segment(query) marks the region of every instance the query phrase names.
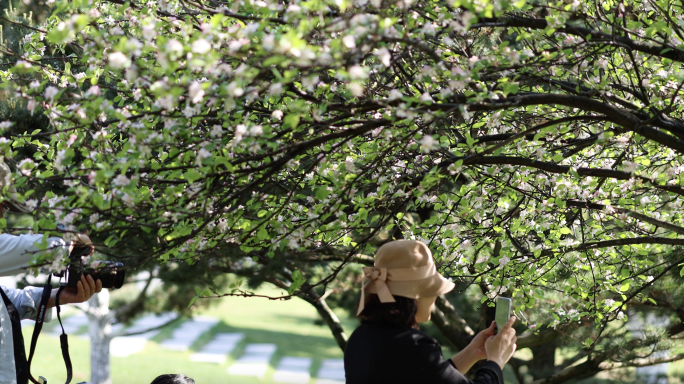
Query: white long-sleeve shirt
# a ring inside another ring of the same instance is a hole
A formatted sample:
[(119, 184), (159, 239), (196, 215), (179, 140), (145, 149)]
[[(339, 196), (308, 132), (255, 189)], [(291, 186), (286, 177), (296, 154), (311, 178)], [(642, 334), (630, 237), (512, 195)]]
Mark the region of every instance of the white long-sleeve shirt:
[[(26, 272), (30, 262), (36, 254), (48, 252), (58, 256), (66, 256), (67, 250), (65, 242), (59, 238), (47, 238), (48, 249), (42, 249), (43, 235), (21, 235), (17, 236), (5, 234), (0, 234), (0, 276), (8, 276)], [(4, 302), (0, 299), (0, 384), (17, 384), (14, 356), (14, 349), (12, 333), (11, 320)], [(16, 308), (21, 319), (36, 319), (37, 311), (41, 299), (43, 288), (29, 287), (22, 289), (7, 288), (3, 286), (2, 288)], [(47, 311), (45, 318), (46, 322), (51, 320), (52, 311)]]

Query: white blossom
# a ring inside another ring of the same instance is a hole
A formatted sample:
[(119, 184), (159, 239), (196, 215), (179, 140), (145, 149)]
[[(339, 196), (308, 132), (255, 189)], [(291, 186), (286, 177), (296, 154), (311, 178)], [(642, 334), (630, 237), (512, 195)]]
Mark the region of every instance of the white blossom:
[(260, 125), (255, 125), (251, 127), (249, 131), (251, 136), (261, 136), (263, 133), (263, 127)]
[(426, 92), (421, 95), (420, 100), (423, 102), (432, 102), (434, 101), (430, 94), (427, 92)]
[(188, 91), (188, 93), (192, 103), (196, 104), (202, 101), (204, 97), (205, 93), (200, 82), (195, 81), (189, 86)]
[(152, 40), (157, 34), (154, 22), (150, 23), (149, 23), (142, 26), (142, 33), (144, 38), (148, 40)]
[(347, 35), (342, 38), (343, 45), (344, 44), (347, 48), (352, 49), (356, 47), (355, 37), (352, 35)]
[(97, 85), (93, 85), (86, 91), (86, 95), (93, 96), (99, 96), (100, 94), (100, 87)]
[(390, 51), (385, 47), (381, 47), (383, 48), (378, 49), (375, 54), (383, 65), (386, 67), (389, 67), (391, 58), (392, 57)]
[(203, 39), (198, 39), (193, 42), (191, 47), (191, 51), (194, 53), (201, 54), (206, 54), (211, 51), (212, 46), (211, 45), (207, 40)]
[(365, 88), (364, 88), (363, 84), (362, 84), (358, 82), (353, 82), (349, 85), (349, 89), (353, 96), (358, 97), (360, 97), (364, 95)]
[(422, 137), (420, 142), (421, 146), (421, 150), (426, 153), (431, 151), (439, 146), (439, 141), (435, 140), (433, 136), (429, 135), (426, 135)]
[(113, 185), (117, 187), (123, 187), (129, 185), (131, 181), (129, 178), (122, 174), (119, 174), (112, 182)]
[(633, 173), (637, 170), (638, 166), (638, 163), (628, 161), (624, 161), (626, 162), (623, 162), (623, 166), (622, 169), (626, 172)]
[(24, 202), (24, 205), (28, 207), (30, 211), (34, 211), (37, 207), (38, 205), (38, 201), (34, 199), (30, 199)]
[(109, 55), (108, 59), (109, 63), (109, 64), (112, 68), (119, 69), (127, 67), (131, 64), (130, 60), (124, 53), (120, 52), (114, 52)]
[(270, 51), (273, 50), (275, 42), (275, 36), (272, 34), (267, 34), (262, 40), (262, 46), (266, 51)]
[(58, 94), (59, 90), (59, 89), (53, 86), (48, 86), (45, 90), (45, 91), (44, 95), (46, 99), (53, 100), (56, 95)]
[(425, 23), (421, 31), (425, 34), (428, 35), (434, 35), (436, 32), (436, 25), (430, 22), (426, 22), (428, 23)]
[(351, 79), (364, 79), (368, 76), (364, 67), (357, 65), (353, 65), (355, 66), (350, 67), (348, 71)]
[(35, 99), (30, 99), (27, 104), (27, 110), (31, 112), (31, 116), (34, 113), (37, 103)]
[(217, 137), (219, 137), (223, 135), (223, 130), (221, 126), (219, 125), (214, 125), (211, 130), (210, 135), (212, 138)]
[(204, 147), (202, 147), (197, 153), (196, 159), (196, 163), (198, 166), (201, 165), (203, 160), (212, 156), (211, 152)]
[(400, 91), (396, 89), (392, 89), (389, 93), (388, 101), (393, 101), (399, 99), (400, 99), (404, 96), (403, 95)]
[(178, 54), (182, 54), (184, 50), (183, 44), (179, 41), (175, 39), (172, 39), (167, 42), (166, 46), (166, 50), (170, 52), (173, 52)]
[(268, 94), (272, 96), (276, 96), (280, 95), (283, 91), (283, 87), (281, 83), (275, 83), (271, 84), (268, 90)]

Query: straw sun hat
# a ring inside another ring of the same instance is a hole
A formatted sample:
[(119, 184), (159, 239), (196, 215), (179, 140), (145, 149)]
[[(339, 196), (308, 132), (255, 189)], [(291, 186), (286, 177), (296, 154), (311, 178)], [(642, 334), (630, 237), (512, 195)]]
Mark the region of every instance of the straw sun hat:
[(399, 240), (389, 242), (380, 247), (375, 255), (375, 267), (364, 267), (364, 284), (362, 288), (359, 307), (357, 315), (364, 310), (364, 292), (377, 294), (382, 303), (395, 302), (394, 296), (400, 296), (415, 299), (423, 297), (435, 297), (451, 291), (454, 287), (454, 283), (441, 276), (437, 270), (430, 250), (427, 245), (419, 241), (409, 240)]
[[(17, 192), (11, 181), (11, 177), (12, 173), (8, 166), (0, 159), (0, 196), (4, 198), (6, 205), (10, 211), (22, 213), (29, 213), (33, 211), (30, 208), (17, 200)], [(7, 193), (4, 192), (7, 186)]]

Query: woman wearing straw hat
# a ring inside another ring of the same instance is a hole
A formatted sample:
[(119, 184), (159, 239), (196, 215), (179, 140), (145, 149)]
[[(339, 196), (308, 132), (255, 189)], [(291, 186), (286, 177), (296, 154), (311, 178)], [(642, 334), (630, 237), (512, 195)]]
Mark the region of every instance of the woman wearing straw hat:
[[(516, 350), (516, 336), (512, 326), (516, 319), (512, 317), (495, 337), (494, 323), (487, 329), (479, 333), (465, 349), (450, 359), (444, 360), (439, 342), (417, 330), (417, 323), (428, 321), (437, 296), (447, 293), (454, 288), (454, 284), (440, 275), (436, 268), (429, 248), (423, 242), (408, 240), (400, 240), (387, 243), (376, 252), (375, 266), (363, 268), (366, 282), (363, 287), (357, 316), (361, 319), (361, 324), (351, 336), (346, 347), (344, 360), (347, 384), (418, 383), (492, 383), (503, 384), (502, 368)], [(480, 367), (472, 381), (463, 376), (477, 361), (487, 359)], [(370, 294), (364, 298), (364, 291)]]

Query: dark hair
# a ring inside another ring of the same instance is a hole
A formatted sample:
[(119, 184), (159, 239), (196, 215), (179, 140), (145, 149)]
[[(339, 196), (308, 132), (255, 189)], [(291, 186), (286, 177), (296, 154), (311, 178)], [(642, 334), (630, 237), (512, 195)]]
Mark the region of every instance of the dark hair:
[(391, 325), (406, 328), (417, 328), (418, 324), (415, 318), (417, 311), (417, 300), (400, 296), (394, 296), (396, 301), (393, 303), (381, 303), (377, 294), (368, 294), (365, 300), (364, 309), (358, 316), (363, 324), (384, 325)]
[(194, 380), (184, 375), (180, 374), (163, 374), (154, 379), (151, 384), (195, 384)]

